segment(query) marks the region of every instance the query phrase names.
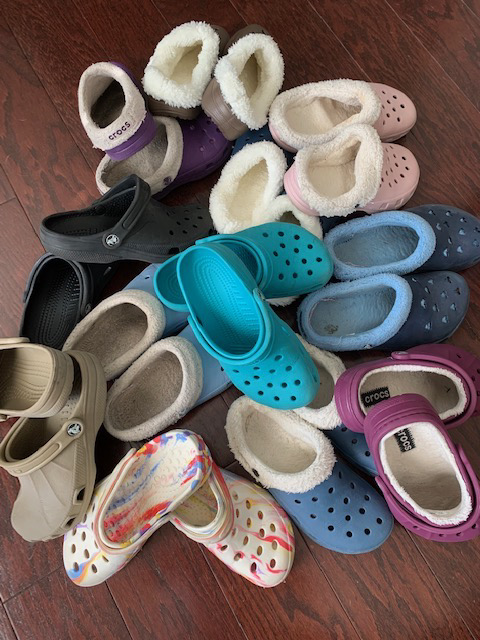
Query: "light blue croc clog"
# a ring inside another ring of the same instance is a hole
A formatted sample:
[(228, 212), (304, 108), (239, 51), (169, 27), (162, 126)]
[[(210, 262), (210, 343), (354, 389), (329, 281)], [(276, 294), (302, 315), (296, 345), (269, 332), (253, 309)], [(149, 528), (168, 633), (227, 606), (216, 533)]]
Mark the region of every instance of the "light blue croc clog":
[[(249, 228), (234, 234), (221, 234), (204, 238), (197, 242), (197, 246), (220, 243), (234, 252), (243, 262), (255, 280), (258, 287), (267, 299), (282, 298), (286, 296), (296, 296), (314, 291), (324, 286), (331, 277), (333, 268), (331, 257), (323, 242), (305, 229), (290, 223), (273, 222)], [(167, 305), (179, 311), (187, 311), (187, 306), (178, 284), (177, 265), (181, 254), (171, 258), (161, 265), (157, 271), (154, 284), (157, 295)]]
[(329, 478), (311, 490), (304, 493), (290, 493), (270, 488), (270, 493), (285, 510), (301, 531), (318, 544), (330, 550), (346, 554), (359, 554), (373, 551), (382, 545), (389, 537), (393, 528), (393, 518), (384, 499), (363, 479), (346, 464), (338, 459)]
[[(176, 268), (179, 285), (190, 314), (188, 321), (197, 339), (207, 352), (218, 360), (235, 386), (260, 403), (279, 409), (291, 409), (307, 405), (314, 399), (319, 387), (319, 376), (313, 361), (295, 334), (270, 308), (251, 273), (240, 258), (232, 251), (221, 243), (205, 243), (191, 248), (180, 255)], [(156, 283), (161, 280), (162, 266), (156, 272)], [(171, 303), (160, 296), (167, 306)]]

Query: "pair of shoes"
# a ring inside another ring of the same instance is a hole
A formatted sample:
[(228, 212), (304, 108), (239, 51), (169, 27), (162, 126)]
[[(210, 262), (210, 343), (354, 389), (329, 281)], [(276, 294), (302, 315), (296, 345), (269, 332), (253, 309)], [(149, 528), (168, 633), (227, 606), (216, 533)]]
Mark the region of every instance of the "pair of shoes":
[(403, 352), (392, 353), (391, 358), (359, 365), (341, 374), (335, 389), (336, 404), (341, 418), (357, 441), (362, 440), (370, 450), (375, 467), (376, 479), (395, 518), (410, 531), (428, 539), (450, 542), (467, 540), (479, 536), (480, 496), (478, 481), (462, 448), (454, 444), (448, 431), (462, 424), (470, 417), (479, 413), (477, 376), (480, 362), (477, 357), (453, 345), (426, 345)]
[(285, 580), (293, 564), (295, 543), (292, 525), (284, 512), (266, 492), (250, 482), (216, 466), (202, 438), (190, 431), (173, 430), (156, 437), (137, 451), (130, 451), (107, 478), (98, 485), (85, 520), (65, 536), (63, 550), (64, 563), (67, 574), (76, 585), (86, 587), (100, 584), (125, 566), (142, 547), (151, 535), (168, 522), (190, 538), (202, 544), (233, 571), (259, 586), (273, 587)]
[(198, 341), (210, 355), (217, 359), (235, 386), (262, 404), (283, 409), (298, 408), (309, 404), (315, 397), (319, 384), (318, 374), (310, 357), (294, 333), (271, 309), (265, 299), (304, 293), (323, 286), (331, 276), (331, 260), (321, 240), (302, 228), (288, 223), (268, 223), (231, 235), (212, 236), (197, 242), (195, 246), (162, 264), (156, 272), (154, 286), (159, 299), (168, 307), (189, 313), (188, 322)]
[(153, 278), (158, 265), (150, 265), (121, 291), (105, 299), (75, 327), (66, 341), (64, 349), (79, 349), (88, 351), (97, 357), (102, 366), (108, 381), (118, 378), (108, 390), (104, 426), (111, 435), (123, 441), (137, 441), (149, 438), (172, 425), (192, 409), (224, 391), (232, 384), (218, 362), (200, 345), (187, 322), (187, 313), (165, 308), (154, 293)]
[(226, 430), (230, 448), (238, 462), (259, 482), (268, 489), (301, 530), (318, 544), (334, 551), (351, 554), (372, 551), (385, 542), (392, 530), (393, 520), (384, 501), (367, 483), (344, 463), (336, 460), (333, 448), (326, 434), (330, 434), (340, 422), (334, 399), (334, 385), (345, 369), (340, 359), (333, 354), (320, 350), (305, 342), (305, 346), (315, 363), (321, 383), (317, 396), (308, 406), (291, 411), (279, 411), (258, 404), (244, 395), (232, 404), (227, 415)]
[[(407, 211), (386, 212), (353, 220), (337, 226), (326, 235), (325, 241), (334, 262), (334, 273), (337, 278), (348, 282), (333, 283), (307, 297), (298, 308), (298, 320), (302, 335), (317, 346), (334, 350), (350, 350), (377, 348), (388, 350), (408, 348), (419, 344), (440, 342), (452, 335), (461, 324), (468, 310), (469, 290), (464, 277), (452, 272), (472, 266), (480, 261), (480, 251), (476, 237), (478, 225), (475, 217), (461, 210), (441, 205), (426, 205)], [(361, 314), (349, 314), (348, 309), (363, 309)], [(411, 272), (416, 274), (398, 277)]]
[(106, 382), (100, 363), (93, 355), (79, 351), (62, 352), (40, 345), (29, 343), (27, 338), (2, 338), (0, 342), (2, 366), (0, 374), (0, 409), (2, 420), (12, 415), (20, 417), (0, 443), (0, 466), (20, 480), (20, 490), (12, 509), (11, 520), (13, 528), (27, 541), (47, 540), (62, 535), (84, 517), (93, 492), (96, 472), (94, 453), (96, 435), (103, 421), (106, 401)]
[(269, 115), (270, 131), (276, 143), (291, 152), (298, 151), (293, 166), (286, 172), (284, 181), (285, 189), (293, 204), (306, 214), (317, 216), (344, 216), (358, 209), (370, 212), (399, 208), (408, 201), (413, 194), (419, 181), (419, 166), (409, 149), (390, 143), (406, 134), (416, 123), (416, 110), (411, 100), (403, 93), (386, 85), (350, 80), (332, 80), (303, 85), (279, 94), (272, 104)]

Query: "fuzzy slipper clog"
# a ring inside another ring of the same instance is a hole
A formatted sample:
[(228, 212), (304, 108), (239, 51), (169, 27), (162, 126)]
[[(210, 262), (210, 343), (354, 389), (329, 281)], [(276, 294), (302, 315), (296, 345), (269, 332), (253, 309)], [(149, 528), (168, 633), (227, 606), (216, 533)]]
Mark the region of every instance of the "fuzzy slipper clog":
[(105, 299), (75, 327), (65, 342), (64, 351), (73, 349), (87, 351), (94, 354), (102, 364), (108, 382), (121, 374), (155, 342), (162, 337), (165, 326), (165, 315), (163, 306), (159, 300), (144, 291), (136, 290), (123, 290)]
[(104, 425), (108, 432), (114, 437), (124, 441), (137, 441), (146, 439), (174, 424), (193, 408), (202, 404), (226, 389), (232, 384), (216, 359), (206, 352), (197, 341), (190, 326), (186, 328), (177, 336), (165, 338), (155, 343), (146, 350), (113, 385), (108, 393)]
[[(289, 409), (304, 406), (315, 398), (319, 386), (318, 373), (310, 357), (291, 329), (275, 315), (266, 302), (255, 280), (242, 260), (232, 251), (220, 243), (210, 243), (193, 247), (181, 254), (176, 269), (179, 284), (189, 311), (189, 323), (200, 344), (214, 357), (219, 360), (234, 385), (263, 404), (277, 408)], [(157, 271), (156, 278), (162, 281), (162, 267)], [(168, 307), (169, 300), (163, 300)]]
[(272, 103), (269, 114), (269, 128), (276, 143), (290, 152), (295, 152), (306, 146), (322, 144), (330, 140), (345, 127), (354, 124), (365, 124), (374, 126), (384, 142), (391, 142), (405, 135), (416, 123), (416, 110), (412, 101), (403, 93), (387, 85), (346, 79), (338, 79), (305, 84), (280, 93)]
[(433, 407), (425, 398), (415, 394), (407, 394), (386, 400), (372, 409), (365, 420), (365, 435), (376, 464), (379, 474), (376, 480), (394, 516), (405, 528), (424, 538), (445, 542), (458, 542), (472, 539), (480, 536), (480, 487), (476, 476), (461, 447), (454, 444)]
[(462, 322), (468, 310), (469, 290), (465, 279), (458, 274), (446, 271), (439, 271), (401, 277), (393, 274), (380, 274), (348, 282), (333, 283), (307, 296), (298, 307), (298, 324), (302, 335), (311, 343), (321, 348), (333, 351), (346, 351), (376, 348), (385, 350), (407, 349), (416, 345), (443, 341), (455, 332)]
[(204, 440), (191, 431), (173, 430), (156, 437), (138, 450), (131, 450), (117, 465), (111, 474), (97, 485), (85, 519), (64, 536), (63, 553), (64, 565), (68, 576), (76, 585), (86, 587), (100, 584), (124, 567), (142, 547), (152, 534), (169, 521), (172, 511), (201, 487), (211, 473), (212, 461)]
[(362, 210), (369, 213), (400, 208), (411, 198), (418, 184), (420, 172), (416, 159), (408, 149), (396, 144), (382, 144), (377, 132), (370, 125), (354, 124), (341, 129), (336, 136), (322, 144), (305, 147), (297, 153), (294, 164), (285, 174), (284, 179), (285, 190), (294, 205), (307, 214), (314, 216), (345, 216), (356, 210)]
[(78, 93), (79, 112), (82, 124), (94, 147), (104, 150), (109, 158), (116, 161), (125, 160), (146, 146), (154, 139), (156, 132), (156, 123), (148, 110), (140, 87), (130, 71), (118, 62), (100, 62), (89, 66), (83, 73), (79, 82)]
[(151, 263), (162, 262), (172, 255), (179, 253), (199, 239), (211, 234), (213, 225), (208, 210), (196, 205), (169, 207), (151, 198), (150, 186), (133, 174), (119, 183), (86, 209), (50, 215), (42, 221), (40, 228), (40, 238), (46, 249), (55, 255), (66, 259), (89, 263), (107, 263), (123, 260), (138, 260)]
[[(19, 479), (20, 489), (12, 509), (11, 520), (13, 528), (27, 541), (49, 540), (64, 534), (85, 516), (94, 488), (96, 470), (94, 452), (96, 435), (103, 421), (106, 401), (106, 383), (102, 368), (96, 357), (88, 353), (72, 351), (67, 354), (58, 354), (55, 359), (59, 365), (62, 358), (69, 361), (70, 368), (74, 375), (73, 380), (56, 367), (54, 374), (54, 386), (62, 388), (62, 402), (55, 402), (56, 414), (39, 412), (50, 417), (22, 418), (15, 423), (0, 444), (0, 466)], [(3, 358), (1, 370), (10, 371), (12, 378), (8, 395), (13, 400), (15, 388), (12, 384), (15, 380), (23, 389), (30, 405), (29, 392), (42, 391), (36, 405), (45, 397), (44, 378), (48, 363), (42, 362), (38, 356), (34, 359), (39, 367), (38, 376), (31, 377), (32, 367), (19, 356), (22, 349), (15, 355), (10, 349), (5, 353), (10, 359)], [(38, 352), (47, 353), (47, 348), (36, 345), (27, 345), (32, 347), (38, 346)], [(34, 415), (32, 406), (25, 413)], [(19, 366), (20, 379), (14, 374)], [(50, 396), (55, 396), (49, 383)], [(28, 368), (30, 385), (26, 382)], [(65, 399), (64, 389), (69, 389)]]
[[(285, 300), (290, 301), (291, 297), (314, 291), (326, 284), (332, 275), (332, 264), (330, 256), (322, 241), (306, 230), (287, 223), (276, 222), (257, 226), (232, 234), (221, 234), (202, 239), (195, 244), (199, 246), (206, 244), (222, 244), (235, 253), (250, 271), (263, 295), (274, 304), (283, 304)], [(187, 311), (187, 306), (178, 281), (177, 267), (180, 256), (174, 256), (163, 264), (157, 271), (154, 280), (155, 292), (168, 307), (181, 311)]]
[(104, 194), (118, 182), (133, 174), (137, 175), (150, 185), (152, 194), (162, 198), (181, 185), (204, 178), (224, 164), (231, 152), (231, 146), (208, 116), (201, 112), (193, 121), (177, 121), (176, 119), (159, 116), (153, 118), (157, 128), (155, 136), (149, 144), (128, 158), (117, 161), (106, 155), (99, 164), (96, 171), (96, 180), (99, 191)]
[(48, 253), (42, 256), (34, 265), (28, 279), (23, 298), (24, 307), (18, 335), (27, 337), (31, 342), (45, 345), (57, 349), (61, 349), (66, 339), (78, 322), (91, 310), (98, 300), (102, 291), (116, 271), (116, 265), (104, 265), (84, 264), (62, 259)]
[(297, 208), (283, 192), (283, 180), (287, 166), (284, 153), (273, 142), (260, 142), (247, 145), (227, 162), (217, 183), (213, 188), (210, 195), (209, 208), (216, 230), (221, 233), (234, 233), (263, 223), (277, 221), (294, 222), (301, 225), (318, 237), (322, 238), (322, 229), (318, 219), (307, 215)]
[(340, 377), (335, 388), (335, 398), (338, 411), (342, 421), (352, 431), (363, 433), (365, 416), (375, 405), (395, 396), (414, 393), (424, 396), (431, 404), (448, 429), (456, 427), (464, 423), (467, 419), (480, 413), (480, 380), (477, 373), (480, 368), (480, 358), (452, 344), (420, 345), (405, 352), (394, 352), (390, 357), (357, 365), (344, 372)]
[(230, 46), (226, 55), (220, 59), (215, 68), (214, 77), (207, 86), (202, 99), (202, 108), (212, 119), (226, 138), (233, 141), (249, 129), (259, 129), (267, 123), (268, 110), (283, 84), (284, 64), (280, 50), (272, 37), (263, 33), (248, 33)]

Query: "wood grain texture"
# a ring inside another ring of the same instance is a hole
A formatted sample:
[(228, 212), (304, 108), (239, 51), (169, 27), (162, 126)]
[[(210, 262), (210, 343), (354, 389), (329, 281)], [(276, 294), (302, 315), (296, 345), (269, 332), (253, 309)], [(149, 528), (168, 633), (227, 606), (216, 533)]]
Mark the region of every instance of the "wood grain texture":
[(202, 21), (212, 24), (221, 26), (227, 30), (231, 36), (238, 30), (244, 27), (246, 23), (242, 18), (239, 11), (235, 8), (234, 4), (228, 0), (221, 2), (214, 0), (187, 0), (179, 4), (174, 4), (165, 0), (152, 0), (163, 16), (171, 28), (191, 20)]
[(62, 567), (44, 578), (6, 603), (5, 607), (18, 638), (24, 640), (86, 640), (130, 640), (130, 636), (105, 583), (89, 589), (78, 588), (69, 580)]
[(15, 196), (13, 189), (2, 167), (0, 165), (0, 204), (1, 204), (11, 199)]
[[(86, 206), (97, 194), (93, 173), (75, 143), (38, 78), (35, 74), (9, 29), (4, 24), (0, 26), (0, 64), (2, 71), (0, 75), (0, 162), (20, 202), (36, 230), (42, 218), (51, 213)], [(64, 88), (57, 86), (58, 92)]]
[(0, 637), (4, 640), (16, 640), (17, 637), (14, 631), (6, 612), (3, 603), (0, 607)]

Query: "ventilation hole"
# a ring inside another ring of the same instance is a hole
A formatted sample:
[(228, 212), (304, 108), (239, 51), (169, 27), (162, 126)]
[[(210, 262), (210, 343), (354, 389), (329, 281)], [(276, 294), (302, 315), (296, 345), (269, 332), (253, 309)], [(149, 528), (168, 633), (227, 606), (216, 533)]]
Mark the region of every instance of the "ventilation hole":
[(312, 519), (316, 519), (317, 518), (316, 514), (310, 514), (310, 518)]
[(278, 257), (278, 252), (277, 251), (273, 251), (273, 255), (276, 257)]
[(258, 511), (258, 513), (257, 514), (259, 519), (262, 520), (263, 518), (263, 513), (262, 511)]
[(345, 517), (345, 519), (347, 522), (351, 520), (351, 516), (347, 514)]
[(364, 532), (366, 535), (370, 535), (371, 532), (370, 529), (366, 528), (364, 531)]
[(295, 271), (292, 275), (295, 280), (298, 276), (298, 275)]
[(85, 487), (78, 492), (77, 496), (77, 500), (80, 502), (82, 502), (84, 498), (85, 492)]
[(274, 400), (277, 402), (281, 399), (277, 396), (274, 396)]
[(294, 383), (297, 387), (298, 386), (301, 384), (301, 381), (297, 379), (297, 380), (294, 381)]
[(276, 531), (276, 527), (274, 523), (271, 523), (270, 525), (270, 529), (273, 533), (274, 532)]
[(274, 552), (278, 548), (278, 544), (277, 541), (274, 540), (272, 543), (272, 549)]
[[(243, 545), (246, 546), (248, 544), (249, 540), (249, 536), (245, 536), (243, 540)], [(248, 520), (247, 522), (247, 526), (251, 526), (249, 525), (248, 524)]]
[(347, 427), (343, 426), (342, 428), (341, 426), (341, 431), (344, 432), (346, 432), (347, 431)]
[(75, 527), (72, 532), (72, 535), (76, 535), (77, 529), (76, 527)]
[(266, 232), (265, 232), (261, 235), (263, 235), (263, 237), (267, 238), (268, 237), (268, 233)]
[(353, 438), (351, 442), (353, 443), (351, 444), (355, 444), (354, 445), (358, 443), (356, 442), (358, 442), (356, 438)]
[(297, 504), (301, 504), (301, 501), (299, 499), (295, 499), (294, 502)]
[(282, 360), (283, 356), (282, 355), (279, 355), (275, 356), (274, 360), (277, 361), (278, 361)]
[(371, 454), (370, 451), (365, 451), (365, 455), (366, 457), (370, 457)]
[(347, 531), (346, 534), (347, 537), (351, 538), (353, 535), (351, 531)]
[(82, 521), (84, 523), (86, 523), (87, 518), (87, 514), (85, 514)]
[(329, 513), (333, 513), (334, 512), (334, 508), (333, 507), (329, 507), (328, 510)]
[(312, 244), (308, 244), (307, 247), (309, 250), (313, 249), (313, 245)]
[(87, 560), (88, 559), (90, 558), (90, 554), (87, 548), (86, 550), (85, 548), (84, 552), (84, 556)]
[(259, 533), (260, 537), (263, 538), (265, 537), (265, 532), (264, 528), (260, 528)]
[(313, 496), (311, 500), (313, 501), (311, 502), (316, 502), (318, 501), (318, 497), (314, 496)]
[(239, 509), (237, 508), (235, 512), (236, 514), (237, 519), (239, 516)]
[(284, 236), (284, 232), (280, 231), (278, 232), (278, 236), (282, 237)]
[(258, 546), (257, 549), (257, 555), (260, 556), (261, 556), (263, 552), (263, 548), (262, 546)]
[(334, 526), (332, 525), (330, 525), (327, 527), (329, 531), (334, 531)]
[(269, 563), (271, 568), (273, 569), (276, 565), (276, 560), (272, 558)]
[(281, 384), (282, 388), (286, 388), (287, 387), (287, 383), (284, 382)]
[(367, 493), (364, 497), (365, 501), (368, 501), (366, 502), (370, 501), (370, 497)]
[(363, 515), (367, 512), (366, 511), (365, 508), (361, 507), (363, 508), (359, 508), (359, 513)]
[(308, 270), (307, 273), (309, 276), (313, 275), (313, 271), (312, 270)]
[(244, 384), (248, 386), (249, 384), (250, 386), (250, 382), (249, 380), (245, 380), (244, 383)]
[(304, 257), (301, 262), (303, 263), (301, 264), (306, 264), (307, 262), (307, 261)]
[(76, 549), (76, 548), (75, 544), (72, 544), (71, 547), (71, 552), (74, 553), (75, 553)]
[(331, 486), (328, 490), (328, 493), (331, 494), (334, 492), (334, 488), (332, 487)]
[(338, 475), (339, 479), (342, 479), (342, 472), (340, 471), (339, 470)]
[(379, 525), (383, 524), (383, 520), (381, 518), (377, 518), (376, 521)]
[(349, 498), (347, 497), (345, 497), (343, 501), (345, 505), (349, 504)]
[(290, 264), (290, 260), (287, 259), (285, 262), (286, 264), (286, 266), (290, 266), (291, 262)]
[(299, 250), (296, 246), (294, 249), (294, 252), (298, 254), (299, 252)]
[(255, 375), (252, 377), (256, 380), (258, 380), (261, 378), (257, 375)]
[(220, 547), (220, 551), (224, 552), (224, 551), (228, 549), (228, 545), (222, 545), (224, 546)]
[(272, 388), (273, 388), (273, 384), (269, 382), (268, 384), (267, 382), (267, 387)]
[(291, 401), (295, 402), (297, 398), (295, 398), (297, 397), (292, 395), (291, 397)]
[(278, 276), (279, 280), (283, 280), (284, 278), (284, 276), (281, 272)]
[(81, 540), (84, 541), (86, 540), (86, 533), (84, 532), (82, 532), (81, 536)]
[(355, 488), (355, 484), (352, 482), (350, 482), (350, 487), (353, 491)]
[(243, 556), (243, 554), (239, 552), (237, 552), (234, 556), (234, 561), (236, 561), (240, 560)]
[(284, 243), (280, 243), (280, 247), (283, 249), (287, 247), (286, 246)]

